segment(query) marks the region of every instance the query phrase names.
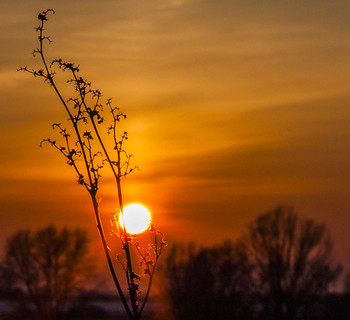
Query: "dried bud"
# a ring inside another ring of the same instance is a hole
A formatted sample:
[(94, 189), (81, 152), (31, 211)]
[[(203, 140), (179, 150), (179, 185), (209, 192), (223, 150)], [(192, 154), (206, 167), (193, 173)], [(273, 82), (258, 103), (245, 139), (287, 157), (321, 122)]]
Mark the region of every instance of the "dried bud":
[(39, 12), (38, 19), (43, 21), (47, 21), (46, 14), (40, 13)]

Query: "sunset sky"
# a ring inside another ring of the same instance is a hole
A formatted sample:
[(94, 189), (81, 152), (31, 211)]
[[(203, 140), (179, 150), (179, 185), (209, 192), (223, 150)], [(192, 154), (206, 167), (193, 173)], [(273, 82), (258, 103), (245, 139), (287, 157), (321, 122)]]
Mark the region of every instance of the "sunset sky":
[[(124, 180), (125, 203), (138, 202), (148, 206), (156, 223), (171, 242), (192, 240), (205, 244), (217, 243), (225, 238), (236, 238), (256, 216), (282, 204), (294, 206), (301, 215), (328, 224), (334, 240), (336, 257), (350, 271), (350, 1), (313, 0), (304, 1), (258, 0), (106, 0), (96, 1), (0, 0), (0, 166), (0, 207), (1, 227), (0, 244), (12, 232), (20, 228), (45, 226), (50, 223), (88, 228), (94, 240), (98, 241), (90, 200), (84, 189), (76, 183), (75, 174), (51, 147), (39, 148), (40, 140), (52, 135), (50, 124), (63, 121), (66, 117), (52, 89), (41, 81), (16, 70), (20, 66), (40, 66), (30, 54), (36, 45), (37, 13), (50, 7), (56, 10), (46, 27), (53, 40), (47, 51), (49, 59), (59, 57), (80, 64), (81, 73), (85, 76), (128, 115), (124, 128), (129, 132), (128, 151), (135, 155), (134, 162), (141, 169)], [(108, 227), (112, 211), (117, 206), (115, 189), (107, 173), (101, 181), (102, 216)]]

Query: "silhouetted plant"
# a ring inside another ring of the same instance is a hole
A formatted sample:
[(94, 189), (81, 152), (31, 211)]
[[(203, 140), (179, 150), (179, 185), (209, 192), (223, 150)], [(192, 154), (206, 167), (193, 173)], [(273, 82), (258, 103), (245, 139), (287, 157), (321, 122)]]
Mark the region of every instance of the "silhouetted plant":
[(199, 248), (191, 244), (187, 246), (179, 245), (173, 245), (169, 250), (165, 262), (163, 274), (165, 286), (176, 318), (184, 320), (195, 319), (205, 320), (218, 319), (248, 319), (253, 315), (253, 310), (250, 302), (253, 283), (251, 275), (253, 270), (244, 247), (239, 243), (235, 243), (227, 241), (222, 244), (213, 247)]
[(299, 218), (292, 207), (280, 206), (273, 210), (257, 217), (250, 225), (248, 233), (243, 240), (248, 250), (256, 271), (255, 281), (258, 287), (257, 288), (263, 298), (264, 314), (263, 318), (284, 319), (294, 319), (303, 318), (303, 311), (312, 301), (313, 297), (327, 292), (330, 284), (336, 280), (341, 271), (341, 266), (333, 263), (332, 256), (332, 246), (329, 233), (325, 225), (316, 222), (310, 219)]
[[(34, 232), (30, 230), (20, 230), (8, 238), (2, 263), (1, 278), (11, 278), (10, 288), (17, 289), (23, 289), (34, 307), (39, 318), (43, 320), (50, 320), (59, 319), (67, 303), (74, 293), (77, 293), (84, 283), (88, 276), (92, 275), (95, 267), (92, 259), (88, 252), (88, 246), (89, 240), (85, 231), (80, 229), (71, 230), (66, 228), (59, 230), (52, 225)], [(26, 300), (23, 297), (22, 302)]]
[[(51, 38), (44, 33), (44, 26), (50, 13), (56, 13), (51, 9), (39, 13), (38, 18), (40, 23), (36, 30), (38, 33), (39, 47), (33, 51), (33, 55), (41, 59), (43, 67), (38, 69), (21, 68), (19, 69), (30, 73), (35, 77), (41, 78), (52, 87), (68, 115), (68, 124), (56, 123), (52, 125), (53, 129), (57, 130), (61, 137), (60, 142), (49, 138), (42, 141), (50, 144), (67, 160), (67, 164), (73, 168), (77, 177), (77, 182), (85, 188), (91, 197), (98, 229), (102, 242), (108, 265), (118, 292), (129, 319), (139, 319), (149, 295), (153, 277), (159, 257), (166, 244), (161, 233), (152, 226), (149, 230), (154, 233), (154, 242), (144, 252), (133, 235), (128, 234), (125, 228), (117, 227), (115, 231), (121, 242), (121, 247), (124, 257), (118, 255), (118, 259), (126, 276), (130, 305), (127, 300), (121, 286), (109, 251), (100, 217), (98, 195), (102, 167), (107, 166), (111, 171), (115, 180), (119, 208), (116, 212), (116, 216), (123, 213), (122, 179), (137, 168), (130, 165), (132, 155), (126, 152), (124, 146), (128, 136), (127, 132), (119, 132), (119, 123), (126, 118), (126, 114), (121, 112), (119, 108), (113, 106), (111, 99), (103, 102), (100, 90), (94, 89), (89, 81), (80, 75), (79, 66), (59, 58), (54, 59), (50, 62), (47, 61), (45, 53), (45, 44), (51, 42)], [(130, 249), (131, 245), (135, 246), (144, 269), (144, 275), (148, 277), (148, 285), (144, 299), (141, 304), (139, 286), (140, 276), (135, 271)], [(68, 74), (67, 82), (74, 90), (73, 96), (65, 98), (62, 90), (56, 82), (56, 74), (59, 70)], [(111, 140), (108, 144), (103, 133), (108, 133)], [(109, 148), (110, 143), (113, 147)]]

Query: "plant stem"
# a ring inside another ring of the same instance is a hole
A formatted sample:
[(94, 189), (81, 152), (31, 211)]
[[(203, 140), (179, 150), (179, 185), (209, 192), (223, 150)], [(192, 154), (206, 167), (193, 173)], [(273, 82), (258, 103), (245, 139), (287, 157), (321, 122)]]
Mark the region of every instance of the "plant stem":
[(43, 32), (44, 20), (42, 20), (41, 23), (39, 40), (40, 44), (39, 52), (44, 66), (47, 74), (47, 78), (54, 89), (57, 95), (64, 106), (66, 111), (73, 126), (80, 146), (82, 151), (85, 165), (89, 179), (90, 185), (89, 193), (91, 197), (93, 204), (97, 227), (103, 246), (109, 268), (114, 282), (124, 307), (128, 315), (129, 319), (135, 319), (131, 311), (121, 287), (116, 274), (110, 255), (104, 233), (100, 217), (97, 198), (96, 200), (97, 186), (93, 185), (91, 174), (89, 170), (89, 165), (83, 143), (81, 138), (80, 133), (77, 122), (74, 118), (60, 92), (55, 83), (48, 67), (46, 61), (43, 51)]
[(97, 200), (95, 195), (90, 193), (92, 199), (95, 215), (97, 226), (106, 256), (108, 265), (114, 281), (118, 291), (118, 293), (122, 301), (124, 307), (130, 319), (134, 319), (130, 309), (118, 280), (115, 271), (110, 255), (108, 247), (106, 242), (102, 224), (100, 218), (98, 204)]

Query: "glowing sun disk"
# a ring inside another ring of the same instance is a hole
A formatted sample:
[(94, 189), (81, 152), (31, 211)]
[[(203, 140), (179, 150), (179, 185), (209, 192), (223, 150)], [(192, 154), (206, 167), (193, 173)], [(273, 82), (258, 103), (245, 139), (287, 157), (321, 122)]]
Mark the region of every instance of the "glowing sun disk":
[(132, 234), (136, 234), (144, 232), (149, 226), (151, 222), (151, 215), (147, 208), (142, 205), (138, 204), (131, 204), (124, 207), (123, 212), (123, 216), (121, 213), (119, 216), (119, 224), (123, 229), (125, 223), (125, 228), (128, 233)]

